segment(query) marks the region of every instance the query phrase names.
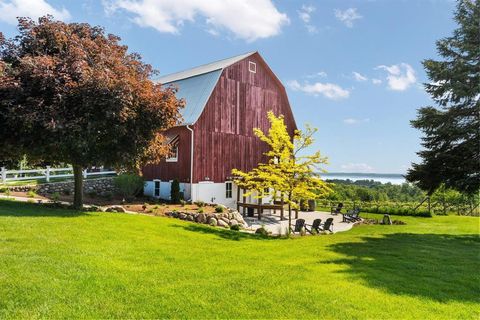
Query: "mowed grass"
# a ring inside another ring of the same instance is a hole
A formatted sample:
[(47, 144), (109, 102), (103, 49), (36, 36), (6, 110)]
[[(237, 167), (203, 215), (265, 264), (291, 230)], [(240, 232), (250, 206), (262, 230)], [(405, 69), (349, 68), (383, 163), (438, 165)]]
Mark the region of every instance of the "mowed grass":
[(290, 239), (264, 239), (231, 231), (160, 217), (106, 213), (85, 213), (56, 209), (48, 209), (32, 204), (0, 201), (0, 318), (287, 318), (339, 318), (346, 319), (379, 318), (478, 319), (480, 315), (480, 247), (478, 218), (452, 216), (428, 218), (399, 217), (408, 224), (401, 226), (361, 226), (340, 234)]

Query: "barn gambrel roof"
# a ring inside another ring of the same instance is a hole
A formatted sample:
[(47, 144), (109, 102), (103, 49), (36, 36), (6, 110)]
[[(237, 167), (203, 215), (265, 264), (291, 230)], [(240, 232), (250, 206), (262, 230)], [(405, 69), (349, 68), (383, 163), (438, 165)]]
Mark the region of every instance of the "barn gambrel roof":
[(192, 125), (197, 121), (206, 105), (221, 75), (223, 69), (256, 53), (257, 52), (251, 52), (203, 65), (186, 70), (161, 77), (154, 81), (166, 85), (173, 85), (177, 87), (178, 91), (176, 97), (180, 99), (184, 99), (186, 103), (181, 112), (183, 119), (182, 125)]

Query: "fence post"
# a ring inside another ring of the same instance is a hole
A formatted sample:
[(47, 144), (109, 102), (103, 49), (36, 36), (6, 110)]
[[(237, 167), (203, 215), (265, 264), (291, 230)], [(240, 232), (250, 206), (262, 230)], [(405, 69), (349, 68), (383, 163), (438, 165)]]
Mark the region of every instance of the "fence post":
[(7, 172), (5, 167), (1, 167), (1, 179), (2, 183), (6, 183), (6, 178)]
[(50, 166), (46, 166), (46, 182), (50, 182)]
[(87, 169), (84, 169), (83, 172), (83, 176), (85, 180), (87, 177)]

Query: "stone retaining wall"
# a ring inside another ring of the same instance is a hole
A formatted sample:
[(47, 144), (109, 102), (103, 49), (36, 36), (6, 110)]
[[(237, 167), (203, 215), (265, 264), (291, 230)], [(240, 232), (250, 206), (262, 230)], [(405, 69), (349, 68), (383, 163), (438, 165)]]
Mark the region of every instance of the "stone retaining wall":
[[(54, 182), (37, 185), (9, 186), (8, 189), (14, 192), (27, 192), (31, 190), (41, 195), (46, 195), (56, 193), (64, 194), (69, 193), (73, 193), (74, 189), (74, 181)], [(87, 193), (94, 192), (98, 195), (103, 196), (115, 193), (116, 189), (114, 185), (114, 177), (105, 177), (107, 178), (90, 179), (84, 180), (84, 192)]]
[(183, 212), (178, 211), (167, 212), (166, 215), (170, 217), (189, 221), (194, 222), (227, 228), (237, 225), (242, 228), (246, 228), (247, 225), (242, 216), (237, 210), (225, 208), (223, 213), (205, 213)]

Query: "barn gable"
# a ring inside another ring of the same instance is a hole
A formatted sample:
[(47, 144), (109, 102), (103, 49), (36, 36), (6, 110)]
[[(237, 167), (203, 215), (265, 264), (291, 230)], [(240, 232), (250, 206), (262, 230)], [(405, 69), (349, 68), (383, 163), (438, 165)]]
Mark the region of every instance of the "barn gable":
[(154, 81), (166, 86), (176, 86), (178, 90), (176, 96), (180, 99), (184, 99), (186, 103), (185, 107), (180, 111), (183, 119), (182, 125), (192, 125), (197, 121), (206, 105), (224, 69), (229, 66), (255, 53), (255, 51), (225, 59), (190, 69), (164, 76)]
[(186, 107), (181, 110), (183, 121), (180, 125), (170, 129), (165, 133), (171, 142), (175, 142), (176, 156), (172, 159), (167, 159), (158, 164), (146, 166), (143, 170), (144, 176), (148, 181), (145, 190), (145, 194), (168, 199), (169, 184), (175, 179), (179, 180), (186, 199), (221, 203), (229, 206), (233, 205), (232, 193), (236, 187), (231, 180), (231, 174), (233, 167), (247, 172), (266, 160), (267, 145), (254, 135), (253, 128), (260, 128), (263, 132), (270, 128), (266, 112), (271, 111), (277, 115), (284, 115), (288, 130), (292, 137), (297, 128), (284, 86), (257, 51), (244, 54), (159, 78), (156, 82), (166, 86), (176, 86), (178, 90), (175, 96), (185, 100)]

